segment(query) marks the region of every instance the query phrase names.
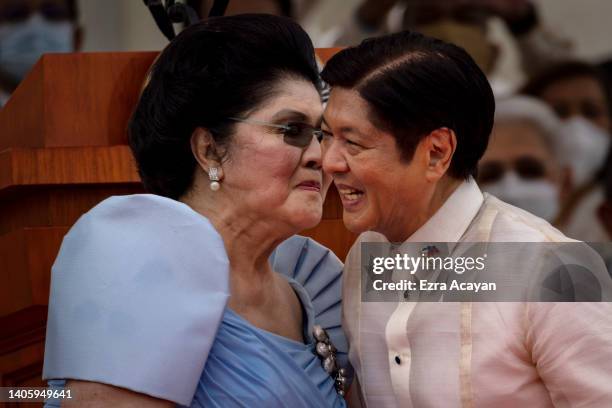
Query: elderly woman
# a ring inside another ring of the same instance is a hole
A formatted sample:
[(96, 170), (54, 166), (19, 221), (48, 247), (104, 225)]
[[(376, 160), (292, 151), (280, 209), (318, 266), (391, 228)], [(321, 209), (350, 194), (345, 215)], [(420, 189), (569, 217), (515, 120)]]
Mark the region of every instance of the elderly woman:
[(54, 385), (70, 387), (73, 400), (63, 400), (61, 405), (98, 406), (287, 407), (343, 407), (343, 378), (336, 364), (331, 339), (341, 352), (346, 347), (340, 326), (340, 263), (332, 253), (310, 240), (291, 236), (320, 222), (326, 187), (322, 174), (318, 127), (323, 109), (318, 91), (319, 77), (311, 42), (306, 33), (290, 19), (261, 15), (213, 18), (186, 29), (163, 51), (154, 65), (130, 123), (130, 144), (148, 194), (109, 198), (84, 215), (66, 236), (53, 268), (44, 374)]
[[(612, 406), (612, 371), (608, 365), (612, 357), (612, 303), (449, 302), (437, 303), (413, 302), (409, 290), (389, 294), (384, 302), (364, 302), (361, 297), (368, 294), (368, 242), (395, 243), (389, 251), (400, 251), (411, 244), (424, 249), (419, 258), (434, 256), (441, 242), (451, 254), (471, 242), (510, 241), (544, 243), (571, 241), (544, 220), (481, 192), (474, 179), (478, 163), (485, 151), (494, 119), (494, 97), (486, 78), (468, 54), (456, 46), (408, 31), (367, 40), (332, 57), (321, 75), (332, 87), (329, 102), (324, 113), (323, 169), (332, 175), (342, 198), (344, 223), (353, 232), (362, 233), (346, 259), (343, 292), (344, 327), (350, 344), (349, 357), (359, 381), (363, 401), (370, 407), (493, 407)], [(507, 273), (540, 272), (537, 259), (518, 256), (506, 259)], [(607, 274), (600, 259), (593, 260), (600, 278)], [(584, 244), (576, 243), (577, 248), (588, 255), (593, 255)]]
[(484, 191), (491, 194), (504, 201), (523, 209), (548, 221), (552, 222), (559, 213), (563, 200), (569, 194), (570, 180), (570, 171), (566, 165), (569, 152), (565, 151), (561, 135), (563, 131), (561, 122), (548, 106), (535, 98), (524, 96), (514, 96), (497, 101), (494, 127), (488, 147), (479, 165), (477, 181)]

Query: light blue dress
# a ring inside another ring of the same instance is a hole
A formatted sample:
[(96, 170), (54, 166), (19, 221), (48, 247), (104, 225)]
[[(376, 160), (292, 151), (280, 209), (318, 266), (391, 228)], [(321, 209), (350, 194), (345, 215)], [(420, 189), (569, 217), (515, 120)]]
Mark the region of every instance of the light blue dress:
[[(340, 366), (346, 366), (347, 345), (341, 326), (341, 263), (332, 252), (307, 238), (295, 236), (282, 243), (270, 258), (274, 270), (285, 275), (301, 301), (305, 314), (305, 344), (257, 328), (227, 307), (229, 295), (229, 264), (222, 239), (207, 219), (180, 202), (154, 195), (143, 194), (108, 198), (81, 217), (65, 238), (53, 267), (43, 376), (53, 387), (62, 387), (67, 379), (78, 379), (114, 385), (191, 407), (345, 407), (344, 400), (337, 395), (332, 378), (323, 370), (320, 359), (314, 354), (313, 325), (318, 324), (327, 330), (333, 343), (337, 347)], [(47, 402), (47, 406), (59, 406), (58, 400)]]

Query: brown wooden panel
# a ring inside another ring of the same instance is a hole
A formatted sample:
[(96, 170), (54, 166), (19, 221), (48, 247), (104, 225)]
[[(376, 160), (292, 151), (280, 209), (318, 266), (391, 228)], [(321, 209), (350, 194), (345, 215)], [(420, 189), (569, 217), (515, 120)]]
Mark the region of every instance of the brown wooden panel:
[(27, 308), (32, 303), (32, 299), (27, 271), (27, 262), (24, 231), (20, 230), (13, 233), (0, 236), (0, 267), (2, 283), (0, 286), (0, 316), (4, 316), (16, 311)]
[(50, 275), (51, 268), (61, 245), (63, 238), (70, 229), (67, 227), (49, 227), (45, 228), (29, 228), (25, 230), (25, 243), (27, 250), (27, 271), (29, 272), (30, 288), (33, 305), (48, 305), (50, 283), (51, 273)]
[(41, 340), (7, 354), (0, 355), (0, 373), (2, 373), (2, 383), (0, 386), (28, 386), (25, 384), (35, 384), (38, 386), (43, 386), (42, 375), (42, 364), (44, 360), (44, 339), (39, 339)]
[(0, 152), (0, 168), (10, 167), (10, 171), (0, 174), (0, 192), (10, 187), (29, 185), (119, 183), (138, 183), (139, 179), (132, 155), (127, 145), (107, 147), (83, 147), (61, 148), (10, 148)]
[(3, 131), (0, 141), (0, 150), (9, 147), (54, 147), (77, 146), (103, 146), (127, 143), (126, 124), (140, 92), (144, 77), (157, 52), (130, 52), (126, 53), (80, 53), (43, 55), (30, 74), (15, 91), (4, 109), (0, 110), (0, 127)]
[(21, 348), (44, 340), (47, 316), (47, 306), (33, 306), (0, 318), (0, 355), (6, 355), (12, 353)]
[(42, 119), (44, 110), (43, 99), (43, 70), (41, 64), (37, 64), (20, 84), (4, 107), (0, 111), (0, 151), (7, 147), (16, 146), (33, 147), (42, 146), (44, 142), (44, 124)]
[(78, 185), (40, 186), (31, 186), (13, 189), (9, 192), (0, 196), (0, 235), (24, 227), (72, 226), (80, 216), (108, 197), (114, 195), (124, 195), (140, 193), (144, 191), (140, 183), (131, 183), (129, 184), (112, 184), (106, 185), (100, 184)]
[(9, 315), (32, 306), (41, 305), (47, 305), (50, 279), (50, 270), (59, 249), (63, 237), (69, 229), (68, 227), (49, 227), (47, 228), (26, 228), (10, 232), (0, 236), (0, 269), (2, 273), (3, 285), (0, 285), (0, 317)]
[(340, 197), (338, 192), (334, 184), (332, 184), (329, 189), (324, 203), (323, 214), (323, 219), (342, 219), (342, 205)]
[(2, 373), (3, 380), (7, 386), (16, 385), (32, 376), (30, 374), (24, 375), (18, 371), (26, 367), (39, 364), (43, 361), (44, 351), (44, 342), (42, 338), (41, 341), (33, 343), (27, 346), (10, 353), (0, 355), (0, 370)]

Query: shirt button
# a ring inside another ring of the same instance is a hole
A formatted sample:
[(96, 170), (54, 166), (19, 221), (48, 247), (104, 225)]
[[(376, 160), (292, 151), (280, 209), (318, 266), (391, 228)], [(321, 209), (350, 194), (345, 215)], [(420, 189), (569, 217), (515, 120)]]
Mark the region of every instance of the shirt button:
[(395, 356), (395, 360), (396, 364), (400, 365), (401, 364), (401, 360), (399, 356)]

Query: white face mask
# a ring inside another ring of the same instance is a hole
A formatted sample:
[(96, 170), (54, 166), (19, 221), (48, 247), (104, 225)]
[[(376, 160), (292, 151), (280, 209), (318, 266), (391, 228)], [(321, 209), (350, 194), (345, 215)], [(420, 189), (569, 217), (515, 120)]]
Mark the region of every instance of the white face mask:
[(9, 78), (17, 82), (24, 78), (27, 73), (41, 56), (43, 53), (64, 52), (73, 52), (73, 38), (74, 28), (71, 22), (67, 21), (57, 22), (49, 22), (38, 13), (34, 13), (26, 22), (4, 24), (0, 26), (0, 69), (13, 78)]
[(560, 208), (559, 197), (559, 188), (547, 179), (528, 180), (522, 179), (513, 171), (507, 171), (499, 181), (483, 185), (483, 190), (495, 196), (501, 200), (525, 210), (548, 221), (552, 221), (558, 213)]
[(610, 144), (610, 136), (605, 132), (584, 118), (578, 117), (567, 120), (563, 125), (560, 134), (562, 144), (561, 148), (564, 157), (563, 162), (571, 168), (572, 172), (574, 188), (581, 187), (593, 179), (598, 171), (603, 165), (607, 155)]

